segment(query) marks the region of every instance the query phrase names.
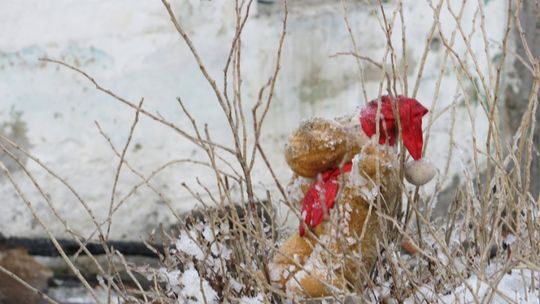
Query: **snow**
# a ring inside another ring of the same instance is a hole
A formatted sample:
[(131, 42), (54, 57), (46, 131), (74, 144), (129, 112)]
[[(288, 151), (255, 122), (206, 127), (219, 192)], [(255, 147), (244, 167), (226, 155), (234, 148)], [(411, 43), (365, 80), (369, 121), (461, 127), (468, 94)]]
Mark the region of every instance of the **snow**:
[[(53, 278), (54, 285), (47, 288), (46, 293), (49, 297), (60, 303), (77, 304), (95, 304), (96, 300), (89, 291), (88, 289), (81, 284), (76, 284), (71, 280), (65, 280)], [(124, 302), (119, 294), (113, 290), (111, 293), (109, 302), (109, 294), (106, 288), (101, 287), (106, 285), (93, 287), (93, 291), (100, 303), (120, 304)], [(7, 303), (2, 299), (0, 294), (0, 303)], [(42, 304), (46, 302), (38, 302)]]
[(239, 293), (244, 287), (243, 285), (234, 278), (230, 278), (231, 286), (234, 291)]
[[(431, 303), (472, 303), (476, 301), (484, 303), (538, 303), (540, 299), (540, 272), (529, 269), (526, 265), (514, 265), (510, 271), (505, 270), (508, 266), (507, 254), (503, 254), (490, 260), (485, 269), (481, 269), (481, 264), (477, 256), (471, 257), (461, 251), (455, 251), (456, 246), (462, 246), (467, 237), (460, 228), (452, 234), (449, 249), (452, 253), (451, 259), (437, 244), (433, 236), (426, 234), (424, 249), (437, 260), (437, 267), (442, 267), (440, 271), (428, 272), (427, 260), (418, 255), (401, 255), (395, 244), (389, 246), (386, 260), (392, 264), (408, 265), (409, 270), (401, 268), (394, 269), (393, 275), (406, 276), (409, 271), (416, 271), (421, 275), (416, 282), (416, 289), (404, 299), (404, 303), (416, 303), (420, 301)], [(167, 285), (169, 295), (180, 303), (199, 303), (204, 295), (209, 303), (217, 303), (222, 300), (210, 285), (212, 280), (211, 271), (206, 272), (202, 277), (197, 269), (212, 269), (226, 277), (223, 287), (240, 303), (265, 303), (265, 294), (259, 290), (250, 290), (253, 286), (244, 285), (243, 281), (232, 272), (220, 266), (221, 261), (228, 259), (231, 248), (224, 236), (224, 231), (230, 232), (230, 227), (224, 223), (217, 226), (202, 222), (194, 225), (188, 230), (182, 229), (177, 237), (175, 251), (171, 252), (184, 266), (183, 270), (171, 268), (167, 270), (163, 268), (159, 271)], [(301, 270), (290, 264), (287, 269), (273, 264), (268, 265), (269, 277), (274, 281), (279, 281), (293, 273), (295, 278), (287, 281), (287, 286), (293, 290), (302, 279), (311, 272), (331, 281), (334, 270), (343, 266), (342, 259), (338, 256), (329, 260), (323, 260), (325, 248), (331, 245), (337, 235), (331, 233), (322, 235)], [(374, 289), (366, 292), (365, 296), (371, 297), (373, 301), (378, 301), (390, 293), (392, 286), (392, 279), (381, 273), (378, 278)], [(509, 235), (500, 240), (507, 246), (519, 246), (523, 242), (514, 236)], [(242, 269), (250, 273), (257, 272), (257, 266), (244, 261), (238, 263)], [(352, 207), (346, 204), (337, 208), (346, 222)], [(298, 299), (299, 295), (291, 291), (289, 299)], [(389, 298), (387, 302), (391, 303), (396, 299)], [(386, 268), (390, 263), (383, 262)], [(458, 222), (459, 228), (464, 223)], [(182, 254), (190, 258), (185, 259)]]
[[(193, 238), (194, 236), (193, 235), (189, 236), (187, 231), (182, 231), (180, 235), (176, 241), (176, 248), (180, 251), (185, 253), (199, 260), (203, 260), (204, 258), (204, 254), (201, 249), (199, 244), (196, 243)], [(192, 234), (192, 232), (189, 233)]]
[(242, 304), (261, 304), (265, 303), (263, 294), (260, 293), (253, 297), (249, 297), (245, 296), (240, 299), (239, 303)]
[[(486, 303), (540, 303), (540, 290), (538, 286), (539, 273), (531, 270), (515, 269), (509, 273), (504, 275), (498, 283), (494, 283), (493, 277), (483, 280), (479, 279), (477, 275), (472, 275), (464, 281), (466, 283), (461, 283), (451, 288), (450, 292), (443, 294), (438, 294), (432, 290), (434, 289), (427, 285), (420, 286), (414, 296), (408, 298), (403, 302), (410, 304), (416, 303), (421, 300), (430, 303), (438, 303), (442, 304), (451, 303), (473, 303), (477, 302)], [(381, 297), (389, 291), (387, 287), (385, 288), (381, 285), (376, 292)], [(531, 277), (534, 276), (536, 286), (533, 286)], [(493, 288), (489, 287), (491, 283)]]
[(352, 169), (350, 175), (350, 181), (354, 186), (363, 187), (367, 185), (367, 182), (360, 172), (360, 164), (362, 160), (362, 158), (361, 153), (359, 153), (354, 156), (352, 160)]
[[(485, 303), (489, 296), (494, 297), (486, 302), (493, 303), (507, 303), (511, 302), (518, 303), (540, 303), (540, 290), (538, 285), (540, 277), (540, 273), (531, 270), (513, 269), (510, 273), (505, 274), (497, 285), (493, 286), (495, 290), (490, 287), (490, 282), (493, 282), (492, 277), (490, 281), (480, 279), (475, 274), (466, 280), (470, 288), (463, 284), (454, 289), (451, 294), (447, 295), (441, 297), (439, 303), (469, 303), (474, 301), (475, 297)], [(536, 286), (533, 289), (532, 278), (533, 276)]]
[[(247, 284), (244, 272), (252, 274), (260, 271), (258, 264), (252, 261), (246, 263), (233, 259), (233, 250), (238, 250), (239, 246), (231, 237), (231, 228), (227, 221), (212, 221), (216, 218), (204, 217), (204, 219), (197, 219), (197, 222), (181, 227), (175, 239), (171, 241), (174, 245), (167, 260), (159, 270), (156, 279), (166, 284), (166, 295), (173, 299), (178, 299), (178, 303), (203, 303), (203, 295), (208, 303), (221, 303), (225, 296), (240, 300), (242, 298), (247, 303), (262, 303), (264, 296), (256, 294), (257, 290)], [(144, 275), (155, 276), (150, 269), (142, 269)], [(246, 246), (254, 246), (248, 239), (244, 239)], [(255, 223), (246, 220), (246, 224), (253, 228)]]
[(304, 197), (304, 193), (302, 189), (304, 187), (308, 187), (313, 183), (313, 179), (311, 179), (299, 176), (294, 176), (291, 180), (287, 186), (286, 190), (289, 198), (294, 203), (298, 203), (302, 201)]
[(207, 226), (203, 228), (202, 234), (205, 240), (209, 242), (213, 242), (214, 240), (214, 234), (211, 228), (212, 227)]
[(171, 290), (177, 293), (181, 293), (180, 282), (179, 278), (182, 273), (178, 270), (167, 272), (164, 268), (160, 268), (160, 273), (164, 275), (166, 279), (166, 281), (168, 285)]
[(231, 253), (230, 249), (219, 242), (213, 242), (210, 249), (213, 255), (215, 256), (219, 256), (225, 260), (229, 260), (231, 255)]
[(164, 276), (169, 290), (175, 293), (178, 298), (178, 303), (194, 303), (202, 303), (205, 298), (207, 303), (218, 303), (218, 297), (217, 293), (210, 285), (206, 279), (200, 277), (198, 271), (191, 266), (189, 268), (182, 272), (178, 270), (167, 271), (163, 268), (160, 269), (160, 273)]
[(197, 303), (203, 303), (205, 299), (207, 304), (214, 303), (218, 303), (217, 291), (213, 290), (212, 288), (206, 280), (200, 278), (198, 271), (191, 267), (184, 272), (180, 277), (179, 282), (183, 287), (180, 292), (178, 302), (179, 304), (190, 303), (196, 304)]

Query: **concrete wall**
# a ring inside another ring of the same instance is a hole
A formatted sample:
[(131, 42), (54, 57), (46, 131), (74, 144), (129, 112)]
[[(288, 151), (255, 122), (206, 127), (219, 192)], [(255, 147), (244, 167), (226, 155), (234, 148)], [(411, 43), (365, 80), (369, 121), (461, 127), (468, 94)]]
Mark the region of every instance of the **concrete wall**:
[[(187, 48), (180, 40), (159, 1), (104, 0), (5, 0), (0, 11), (0, 132), (14, 140), (73, 185), (102, 221), (107, 215), (113, 181), (118, 160), (95, 126), (97, 121), (119, 150), (125, 143), (134, 112), (94, 88), (87, 80), (71, 71), (38, 61), (43, 56), (65, 60), (90, 73), (103, 85), (136, 104), (144, 96), (146, 109), (191, 130), (175, 99), (179, 95), (201, 124), (208, 123), (213, 138), (226, 143), (231, 139), (223, 114)], [(280, 151), (287, 134), (304, 118), (315, 115), (330, 117), (351, 111), (364, 103), (356, 61), (350, 56), (329, 57), (334, 53), (352, 50), (340, 2), (324, 1), (292, 3), (280, 77), (264, 134), (263, 143), (280, 180), (286, 182), (290, 174)], [(455, 149), (448, 174), (439, 176), (446, 182), (472, 164), (471, 128), (452, 61), (448, 61), (438, 99), (434, 99), (435, 86), (444, 52), (439, 40), (432, 43), (418, 97), (435, 114), (453, 103), (457, 121), (453, 144), (448, 135), (453, 117), (452, 111), (446, 111), (434, 122), (426, 153), (444, 173), (450, 148)], [(223, 67), (234, 29), (234, 14), (229, 1), (213, 1), (173, 0), (175, 10), (187, 29), (212, 75), (221, 83)], [(270, 75), (281, 28), (280, 4), (259, 4), (246, 26), (243, 41), (244, 100), (251, 104)], [(169, 129), (142, 116), (126, 156), (130, 164), (146, 176), (168, 160), (201, 157), (194, 146)], [(171, 222), (173, 218), (160, 197), (143, 186), (115, 214), (112, 237), (137, 239), (161, 223)], [(195, 187), (197, 177), (212, 187), (211, 172), (203, 168), (180, 164), (166, 169), (152, 180), (152, 185), (173, 202), (174, 208), (180, 212), (193, 208), (197, 204), (180, 185), (184, 182)], [(71, 228), (87, 236), (94, 226), (84, 210), (69, 191), (32, 161), (26, 160), (27, 166)], [(378, 22), (378, 8), (360, 1), (348, 4), (350, 22), (361, 53), (380, 61), (384, 57), (385, 39)], [(415, 84), (419, 60), (432, 22), (433, 10), (423, 1), (404, 1), (410, 88)], [(6, 235), (44, 235), (42, 230), (3, 175), (0, 179), (0, 232)], [(0, 152), (0, 160), (5, 163), (40, 215), (56, 235), (65, 235), (65, 230), (46, 207), (46, 202), (17, 165)], [(493, 41), (501, 41), (506, 9), (503, 0), (484, 1), (488, 34)], [(496, 42), (489, 46), (493, 58), (484, 58), (484, 47), (477, 30), (473, 46), (483, 70), (487, 68), (487, 62), (496, 59), (500, 47)], [(366, 88), (369, 98), (377, 97), (381, 73), (366, 64), (365, 69)], [(141, 179), (124, 169), (119, 180), (117, 198), (124, 195)], [(478, 138), (485, 138), (487, 121), (478, 102), (473, 107)], [(259, 166), (255, 174), (258, 192), (268, 188), (273, 191), (269, 174)], [(443, 32), (448, 35), (456, 28), (451, 16), (444, 8), (440, 19)], [(464, 15), (464, 29), (469, 32), (475, 12), (476, 1), (470, 1)], [(464, 55), (465, 45), (458, 35), (455, 50)], [(396, 47), (401, 49), (401, 32), (396, 30), (393, 37)], [(396, 3), (390, 0), (386, 7), (389, 13)], [(434, 182), (424, 190), (433, 191)], [(396, 29), (400, 28), (398, 15)]]

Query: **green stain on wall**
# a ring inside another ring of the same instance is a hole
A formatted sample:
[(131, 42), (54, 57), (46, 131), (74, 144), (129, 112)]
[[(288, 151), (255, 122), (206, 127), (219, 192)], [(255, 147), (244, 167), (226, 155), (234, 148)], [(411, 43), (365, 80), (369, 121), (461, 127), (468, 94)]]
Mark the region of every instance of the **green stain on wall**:
[(348, 87), (352, 83), (353, 79), (344, 74), (340, 79), (331, 79), (325, 78), (322, 67), (317, 64), (313, 64), (300, 83), (299, 93), (299, 97), (302, 102), (315, 104), (325, 99), (333, 97), (337, 95)]

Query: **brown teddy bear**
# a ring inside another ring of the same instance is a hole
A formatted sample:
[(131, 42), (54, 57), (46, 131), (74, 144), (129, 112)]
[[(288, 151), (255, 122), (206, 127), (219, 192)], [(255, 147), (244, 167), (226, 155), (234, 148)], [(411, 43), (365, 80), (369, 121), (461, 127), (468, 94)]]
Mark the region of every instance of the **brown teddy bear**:
[(401, 206), (397, 199), (400, 189), (398, 155), (395, 148), (398, 136), (397, 123), (393, 111), (399, 111), (401, 131), (399, 136), (415, 161), (406, 164), (405, 174), (408, 181), (416, 185), (426, 184), (435, 174), (434, 166), (422, 159), (422, 118), (428, 111), (417, 100), (400, 96), (396, 98), (382, 96), (380, 100), (372, 101), (356, 115), (338, 118), (334, 120), (316, 118), (304, 122), (290, 135), (285, 151), (285, 159), (295, 174), (288, 186), (290, 200), (301, 205), (301, 221), (298, 233), (291, 235), (278, 249), (269, 268), (271, 281), (290, 294), (311, 297), (329, 296), (334, 288), (342, 290), (350, 284), (362, 282), (362, 274), (369, 273), (378, 255), (378, 241), (383, 237), (378, 213), (390, 214)]

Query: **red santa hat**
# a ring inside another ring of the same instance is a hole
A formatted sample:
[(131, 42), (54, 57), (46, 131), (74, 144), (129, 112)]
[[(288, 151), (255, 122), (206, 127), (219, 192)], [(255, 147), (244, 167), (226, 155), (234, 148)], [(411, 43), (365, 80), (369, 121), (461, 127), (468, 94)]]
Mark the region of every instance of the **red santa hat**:
[[(361, 111), (360, 116), (360, 122), (362, 129), (367, 136), (371, 138), (377, 131), (376, 120), (377, 122), (377, 110), (380, 103), (379, 130), (379, 144), (384, 144), (388, 141), (389, 146), (394, 146), (398, 134), (397, 119), (394, 114), (392, 98), (388, 96), (382, 96), (379, 103), (378, 99), (370, 101)], [(404, 145), (415, 161), (421, 159), (423, 145), (422, 126), (422, 117), (429, 111), (415, 99), (400, 96), (396, 98), (397, 100), (397, 107), (399, 114), (402, 138)]]

